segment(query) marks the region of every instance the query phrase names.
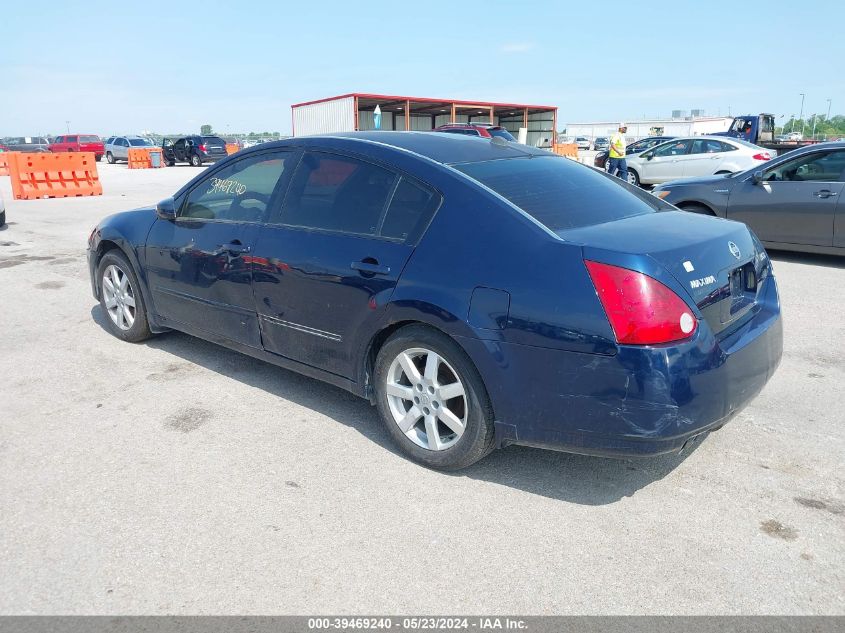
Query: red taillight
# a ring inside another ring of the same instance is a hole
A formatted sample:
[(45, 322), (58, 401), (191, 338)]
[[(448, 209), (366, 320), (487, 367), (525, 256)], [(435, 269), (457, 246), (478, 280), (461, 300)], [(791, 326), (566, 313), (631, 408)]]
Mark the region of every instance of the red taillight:
[(199, 147), (199, 148), (202, 152), (206, 152), (206, 146), (205, 144), (201, 144)]
[(753, 159), (757, 160), (766, 161), (771, 159), (770, 153), (766, 152), (762, 152), (752, 156)]
[(624, 268), (591, 261), (584, 261), (619, 344), (644, 345), (666, 343), (690, 338), (696, 330), (698, 323), (687, 304), (669, 288), (655, 279), (644, 274)]

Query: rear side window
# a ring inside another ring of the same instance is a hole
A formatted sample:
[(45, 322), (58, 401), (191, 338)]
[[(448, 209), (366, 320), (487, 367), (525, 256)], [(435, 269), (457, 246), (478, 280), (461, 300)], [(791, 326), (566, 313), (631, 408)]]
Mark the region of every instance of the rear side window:
[(129, 144), (134, 147), (146, 147), (151, 145), (146, 139), (142, 139), (129, 139)]
[(657, 199), (645, 193), (641, 197), (626, 186), (593, 169), (584, 167), (566, 158), (551, 156), (536, 156), (532, 158), (519, 158), (454, 165), (457, 169), (494, 191), (531, 216), (553, 232), (603, 223), (653, 212), (663, 208)]
[(308, 151), (302, 159), (293, 180), (281, 213), (281, 223), (293, 226), (362, 235), (378, 236), (386, 212), (388, 200), (394, 189), (398, 176), (385, 168), (349, 157)]
[(64, 142), (70, 143), (74, 143), (77, 142), (77, 136), (66, 136)]
[(714, 153), (720, 153), (725, 151), (729, 148), (734, 149), (730, 146), (717, 140), (707, 139), (698, 139), (693, 142), (691, 154)]
[(394, 192), (388, 208), (386, 216), (382, 222), (380, 236), (405, 241), (416, 234), (423, 223), (427, 222), (439, 199), (433, 191), (403, 176)]

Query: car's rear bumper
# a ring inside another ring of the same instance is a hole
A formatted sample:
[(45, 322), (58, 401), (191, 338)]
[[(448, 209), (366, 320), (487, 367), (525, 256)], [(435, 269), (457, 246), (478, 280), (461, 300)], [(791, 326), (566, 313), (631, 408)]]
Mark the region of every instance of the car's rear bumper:
[(660, 347), (621, 346), (616, 355), (606, 356), (471, 339), (461, 340), (480, 370), (491, 397), (497, 422), (497, 433), (500, 446), (515, 443), (586, 454), (620, 456), (656, 454), (680, 450), (690, 439), (726, 423), (757, 395), (775, 371), (782, 356), (782, 326), (776, 285), (771, 277), (756, 315), (724, 339), (717, 339), (703, 327), (689, 343)]

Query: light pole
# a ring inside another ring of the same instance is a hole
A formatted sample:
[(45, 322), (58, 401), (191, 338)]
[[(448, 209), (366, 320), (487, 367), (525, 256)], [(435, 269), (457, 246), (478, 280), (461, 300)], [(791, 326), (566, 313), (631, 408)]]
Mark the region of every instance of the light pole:
[(795, 123), (796, 121), (794, 117), (794, 114), (791, 114), (792, 126), (790, 131), (791, 133), (794, 132)]
[(815, 139), (816, 119), (816, 114), (813, 114), (813, 118), (812, 137), (814, 141)]
[(69, 135), (69, 120), (66, 120), (66, 131)]
[(827, 99), (828, 105), (827, 115), (824, 122), (829, 125), (831, 106), (831, 97)]
[(804, 101), (805, 95), (804, 93), (800, 93), (801, 98), (802, 97), (799, 117), (802, 121), (802, 128), (801, 133), (803, 138), (804, 131), (803, 110)]

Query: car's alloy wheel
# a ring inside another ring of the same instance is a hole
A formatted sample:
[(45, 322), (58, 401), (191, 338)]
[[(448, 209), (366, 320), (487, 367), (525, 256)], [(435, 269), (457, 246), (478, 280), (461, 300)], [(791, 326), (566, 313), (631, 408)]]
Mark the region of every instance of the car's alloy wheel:
[(381, 347), (375, 361), (373, 376), (375, 402), (386, 429), (396, 443), (411, 459), (430, 467), (445, 470), (456, 470), (470, 465), (487, 455), (494, 447), (494, 413), (481, 376), (470, 358), (456, 342), (444, 333), (427, 326), (420, 324), (406, 326), (394, 333)]
[(394, 421), (405, 436), (422, 448), (435, 451), (445, 450), (454, 445), (462, 436), (466, 428), (468, 411), (466, 391), (455, 369), (444, 359), (433, 350), (422, 348), (410, 348), (397, 355), (387, 373), (385, 390), (387, 394), (388, 405)]
[(639, 177), (636, 171), (629, 169), (628, 172), (628, 177), (627, 179), (629, 184), (631, 184), (635, 186), (639, 186), (640, 182)]
[(115, 159), (112, 153), (111, 152), (107, 152), (106, 157), (107, 161), (110, 165), (115, 163)]
[(201, 166), (202, 162), (200, 158), (197, 154), (193, 154), (191, 157), (190, 161), (193, 166)]
[(135, 322), (136, 308), (135, 291), (130, 282), (128, 275), (116, 265), (112, 264), (105, 268), (102, 278), (102, 288), (105, 308), (113, 323), (120, 329), (124, 331), (129, 331)]
[(151, 336), (144, 300), (137, 276), (125, 255), (117, 249), (105, 253), (99, 263), (98, 272), (100, 304), (107, 317), (107, 329), (117, 337), (125, 341), (138, 342), (146, 339)]

